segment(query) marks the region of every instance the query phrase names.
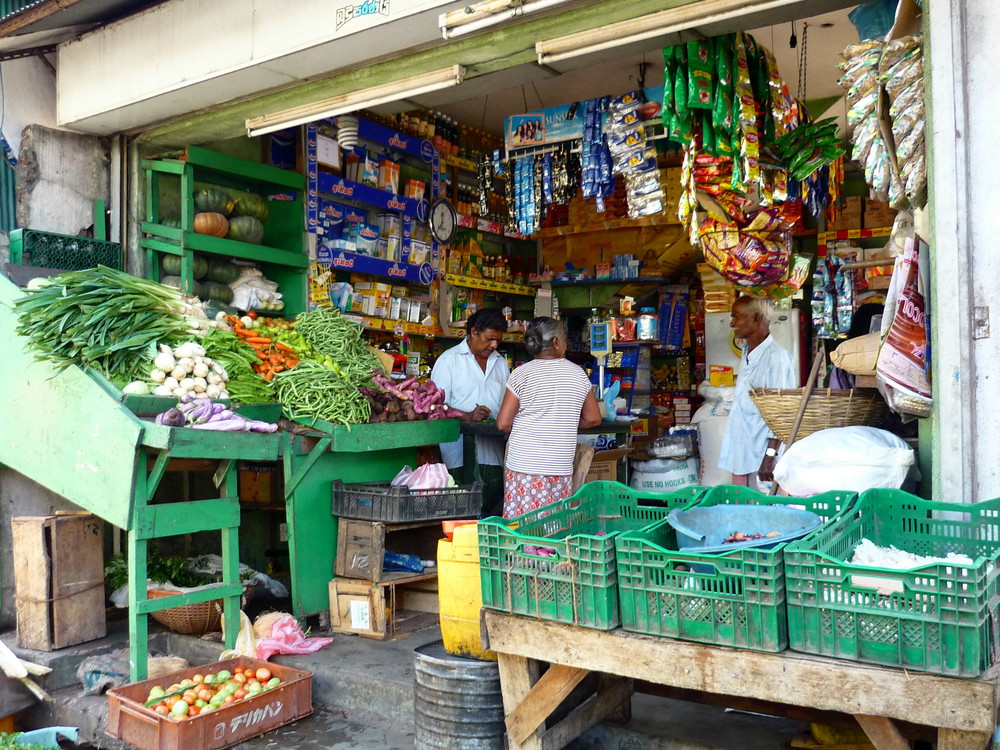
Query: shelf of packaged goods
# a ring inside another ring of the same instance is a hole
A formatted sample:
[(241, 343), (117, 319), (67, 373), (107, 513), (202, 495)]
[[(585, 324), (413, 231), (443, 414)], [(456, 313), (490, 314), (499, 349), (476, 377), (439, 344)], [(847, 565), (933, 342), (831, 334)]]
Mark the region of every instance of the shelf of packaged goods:
[(451, 274), (446, 274), (441, 278), (448, 283), (457, 286), (490, 291), (502, 292), (515, 295), (535, 296), (536, 290), (531, 287), (486, 279), (462, 276)]
[(375, 331), (396, 332), (397, 327), (401, 326), (404, 333), (411, 335), (434, 337), (441, 337), (443, 333), (442, 329), (437, 326), (431, 326), (410, 322), (366, 316), (357, 316), (363, 318), (363, 329)]
[(817, 255), (825, 258), (827, 246), (830, 241), (842, 240), (859, 239), (886, 238), (890, 236), (892, 231), (892, 227), (880, 227), (882, 228), (860, 229), (851, 229), (823, 232), (817, 233)]
[[(523, 333), (506, 334), (500, 343), (509, 344), (516, 344), (523, 343)], [(448, 333), (450, 334), (442, 334), (439, 338), (446, 340), (460, 340), (465, 338), (465, 334), (454, 334)]]
[(570, 281), (558, 281), (554, 280), (550, 282), (552, 286), (581, 286), (612, 285), (625, 286), (637, 284), (649, 284), (658, 285), (672, 283), (671, 279), (664, 277), (640, 277), (631, 279), (586, 279)]
[(437, 273), (429, 263), (418, 265), (397, 261), (391, 261), (376, 257), (364, 255), (323, 245), (317, 249), (317, 262), (329, 263), (333, 271), (359, 273), (372, 276), (377, 276), (397, 283), (404, 282), (427, 285), (433, 282)]
[(473, 229), (482, 232), (502, 236), (513, 239), (529, 239), (528, 237), (516, 232), (512, 233), (506, 231), (503, 223), (464, 214), (458, 214), (458, 227), (464, 229)]
[(478, 164), (474, 161), (449, 154), (441, 154), (440, 159), (441, 166), (456, 167), (471, 172), (478, 172)]
[(630, 219), (626, 217), (587, 222), (574, 226), (545, 227), (530, 236), (542, 239), (568, 235), (612, 230), (662, 226), (680, 226), (680, 221), (673, 215), (661, 215), (660, 216), (644, 217), (637, 219)]

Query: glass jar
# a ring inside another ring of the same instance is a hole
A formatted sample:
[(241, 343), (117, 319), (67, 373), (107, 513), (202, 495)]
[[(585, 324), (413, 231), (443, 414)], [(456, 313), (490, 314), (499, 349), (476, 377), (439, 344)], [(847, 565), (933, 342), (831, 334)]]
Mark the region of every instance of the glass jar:
[(659, 319), (652, 307), (643, 307), (638, 318), (637, 331), (637, 336), (640, 341), (655, 341), (659, 339), (659, 334), (658, 329)]
[(616, 328), (617, 340), (623, 342), (632, 342), (636, 341), (637, 335), (637, 321), (634, 313), (630, 312), (617, 316), (616, 323)]

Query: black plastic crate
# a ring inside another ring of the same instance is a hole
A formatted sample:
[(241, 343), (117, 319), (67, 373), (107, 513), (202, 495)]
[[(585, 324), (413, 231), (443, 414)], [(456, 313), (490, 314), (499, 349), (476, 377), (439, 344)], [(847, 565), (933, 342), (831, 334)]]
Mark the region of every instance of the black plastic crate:
[(405, 486), (392, 486), (390, 482), (375, 483), (345, 484), (342, 480), (335, 480), (332, 484), (332, 514), (339, 517), (389, 522), (403, 522), (478, 517), (482, 506), (482, 482), (445, 488), (412, 490)]

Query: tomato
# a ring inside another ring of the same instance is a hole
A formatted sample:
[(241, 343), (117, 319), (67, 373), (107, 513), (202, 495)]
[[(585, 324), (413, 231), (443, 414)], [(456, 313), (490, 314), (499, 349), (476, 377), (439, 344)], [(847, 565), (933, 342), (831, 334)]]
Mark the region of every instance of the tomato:
[(245, 673), (237, 672), (239, 673), (234, 674), (232, 679), (241, 685), (245, 683), (247, 679)]
[(233, 693), (233, 697), (235, 700), (239, 700), (247, 696), (247, 692), (245, 689), (241, 688)]
[(223, 701), (223, 705), (228, 705), (234, 702), (235, 700), (236, 699), (232, 695), (228, 695)]
[(202, 687), (197, 693), (197, 698), (204, 701), (210, 701), (214, 694), (214, 693), (211, 689)]
[(186, 715), (189, 717), (198, 715), (202, 709), (194, 704), (193, 706), (190, 706)]
[(187, 715), (190, 709), (189, 705), (184, 701), (182, 700), (175, 703), (171, 710), (171, 715), (179, 717)]
[(245, 675), (248, 680), (254, 678), (255, 674), (255, 670), (252, 668), (247, 668), (244, 672)]
[(180, 696), (174, 695), (166, 699), (166, 706), (172, 710), (176, 703), (180, 701)]
[(200, 683), (204, 682), (205, 678), (202, 674), (196, 674), (191, 678), (194, 683)]
[(249, 690), (255, 687), (262, 687), (261, 683), (256, 679), (249, 679), (245, 685), (245, 688)]
[(272, 673), (270, 669), (264, 667), (257, 669), (255, 673), (256, 679), (262, 683), (265, 683), (271, 679)]
[(183, 679), (180, 684), (179, 687), (188, 687), (194, 684), (193, 680), (189, 679)]
[(169, 715), (170, 709), (165, 704), (161, 703), (155, 706), (154, 711), (161, 715)]
[(176, 691), (181, 689), (181, 685), (174, 683), (167, 688), (165, 692), (167, 693), (171, 693), (176, 692)]
[(189, 689), (182, 694), (182, 699), (190, 705), (194, 703), (198, 699), (198, 695), (196, 691)]

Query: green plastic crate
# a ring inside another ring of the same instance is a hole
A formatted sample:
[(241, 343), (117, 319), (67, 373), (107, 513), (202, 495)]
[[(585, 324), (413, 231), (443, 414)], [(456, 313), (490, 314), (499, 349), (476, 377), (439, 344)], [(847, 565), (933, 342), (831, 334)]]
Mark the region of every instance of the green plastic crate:
[[(784, 650), (788, 644), (785, 599), (783, 552), (787, 545), (782, 543), (770, 549), (748, 548), (719, 553), (679, 552), (675, 529), (665, 520), (645, 529), (620, 535), (616, 541), (622, 628), (633, 632), (674, 637), (707, 643), (773, 652)], [(695, 505), (701, 507), (725, 504), (794, 505), (815, 513), (828, 521), (837, 518), (851, 507), (858, 495), (847, 492), (828, 492), (808, 498), (772, 497), (744, 487), (720, 486), (708, 490)]]
[[(489, 608), (603, 630), (613, 629), (619, 625), (615, 537), (622, 532), (639, 529), (664, 518), (671, 509), (690, 506), (705, 489), (699, 486), (665, 493), (641, 492), (616, 482), (593, 482), (585, 485), (570, 498), (513, 519), (490, 518), (480, 521), (478, 527), (483, 605)], [(535, 553), (533, 548), (555, 550), (555, 556), (546, 557)]]
[[(899, 490), (871, 490), (861, 495), (854, 513), (810, 537), (791, 544), (786, 551), (786, 577), (790, 647), (797, 651), (967, 678), (981, 674), (993, 663), (997, 650), (1000, 559), (1000, 498), (975, 504), (926, 501)], [(951, 552), (969, 555), (973, 565), (934, 564), (906, 571), (848, 564), (858, 543), (865, 538), (880, 546), (892, 546), (923, 556), (944, 556)]]
[(83, 270), (101, 265), (118, 270), (124, 270), (124, 251), (120, 243), (90, 238), (58, 234), (23, 228), (14, 230), (10, 234), (10, 261), (15, 264), (69, 270)]

